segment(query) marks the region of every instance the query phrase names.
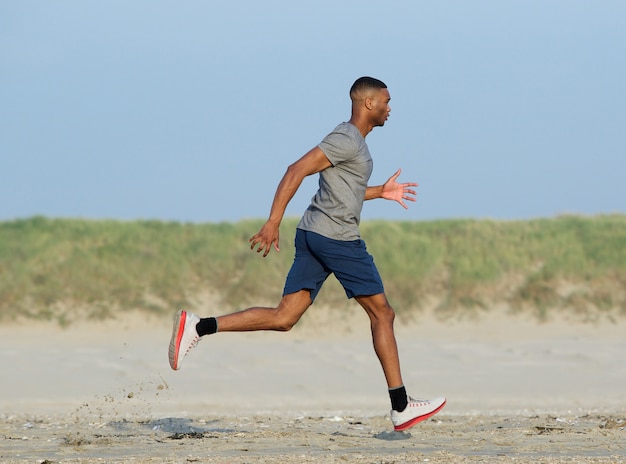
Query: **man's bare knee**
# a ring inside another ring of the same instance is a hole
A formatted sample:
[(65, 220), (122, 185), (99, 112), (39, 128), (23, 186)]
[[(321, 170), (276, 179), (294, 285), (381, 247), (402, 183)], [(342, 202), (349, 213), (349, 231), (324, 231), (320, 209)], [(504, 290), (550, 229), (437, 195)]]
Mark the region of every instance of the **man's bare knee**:
[(281, 311), (277, 309), (276, 313), (275, 322), (275, 330), (282, 332), (287, 332), (291, 330), (297, 323), (301, 317), (294, 317), (289, 314), (281, 314)]
[(395, 312), (393, 308), (389, 303), (384, 293), (372, 296), (358, 297), (356, 299), (359, 304), (363, 307), (373, 323), (380, 323), (393, 324), (395, 317)]
[(295, 294), (288, 295), (283, 298), (277, 308), (275, 309), (274, 318), (275, 325), (274, 330), (284, 332), (290, 331), (294, 327), (311, 304), (310, 293), (302, 291)]
[(393, 325), (395, 318), (395, 312), (391, 306), (387, 304), (377, 313), (377, 318), (382, 322), (384, 322), (388, 324)]

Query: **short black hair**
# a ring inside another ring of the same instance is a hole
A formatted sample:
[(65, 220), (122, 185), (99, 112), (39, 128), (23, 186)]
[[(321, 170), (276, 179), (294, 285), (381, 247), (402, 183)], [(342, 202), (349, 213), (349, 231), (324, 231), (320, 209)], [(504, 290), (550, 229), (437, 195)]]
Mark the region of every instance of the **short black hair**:
[(372, 89), (383, 89), (387, 88), (386, 84), (380, 80), (368, 76), (364, 76), (357, 79), (353, 84), (350, 90), (350, 95), (351, 99), (354, 99), (356, 95), (365, 90)]

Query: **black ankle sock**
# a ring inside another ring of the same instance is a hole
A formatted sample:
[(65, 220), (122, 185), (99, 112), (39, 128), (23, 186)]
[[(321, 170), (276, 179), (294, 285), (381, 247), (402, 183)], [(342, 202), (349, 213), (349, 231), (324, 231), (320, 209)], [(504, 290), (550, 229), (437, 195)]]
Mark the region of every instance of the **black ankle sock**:
[(217, 321), (215, 317), (211, 317), (207, 318), (203, 318), (197, 323), (196, 328), (198, 335), (202, 337), (202, 336), (216, 333), (218, 329), (217, 325)]
[(402, 412), (407, 407), (408, 403), (408, 399), (405, 387), (403, 385), (393, 389), (389, 389), (389, 393), (391, 401), (392, 409), (398, 412)]

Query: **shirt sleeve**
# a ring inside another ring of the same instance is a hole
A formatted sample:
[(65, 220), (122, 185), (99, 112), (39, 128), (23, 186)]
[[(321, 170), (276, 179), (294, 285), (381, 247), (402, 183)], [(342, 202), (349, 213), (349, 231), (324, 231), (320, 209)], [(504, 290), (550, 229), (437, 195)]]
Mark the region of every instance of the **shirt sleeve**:
[(326, 136), (318, 146), (322, 150), (333, 166), (351, 159), (357, 155), (357, 146), (355, 140), (346, 132), (335, 130)]

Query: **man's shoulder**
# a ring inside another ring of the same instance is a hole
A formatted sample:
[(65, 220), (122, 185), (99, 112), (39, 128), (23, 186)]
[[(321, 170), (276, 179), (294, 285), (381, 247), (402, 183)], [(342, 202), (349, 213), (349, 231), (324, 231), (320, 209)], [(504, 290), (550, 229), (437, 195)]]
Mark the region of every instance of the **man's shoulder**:
[(335, 133), (348, 135), (356, 138), (361, 135), (357, 127), (348, 122), (339, 123), (331, 133), (331, 134)]
[(343, 122), (336, 126), (322, 141), (320, 145), (329, 144), (349, 147), (353, 149), (357, 148), (363, 144), (364, 140), (358, 129), (348, 122)]

